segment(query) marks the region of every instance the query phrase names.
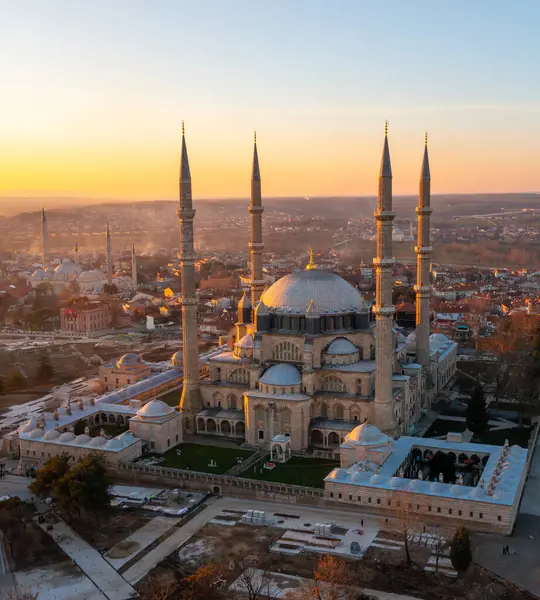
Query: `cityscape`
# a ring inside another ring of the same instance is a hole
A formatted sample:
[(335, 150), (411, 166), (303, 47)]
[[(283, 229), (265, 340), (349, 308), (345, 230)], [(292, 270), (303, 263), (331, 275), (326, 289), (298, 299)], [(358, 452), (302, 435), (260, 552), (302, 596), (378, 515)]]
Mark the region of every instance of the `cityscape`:
[[(405, 9), (397, 0), (385, 8), (345, 2), (336, 13), (331, 3), (281, 2), (255, 6), (243, 0), (190, 2), (69, 4), (61, 0), (27, 0), (33, 15), (13, 4), (4, 10), (11, 29), (5, 44), (17, 52), (5, 75), (12, 85), (0, 126), (5, 134), (6, 177), (0, 183), (0, 597), (9, 600), (355, 600), (540, 599), (540, 441), (540, 182), (538, 172), (538, 82), (520, 79), (538, 55), (527, 29), (540, 14), (534, 6), (433, 6), (419, 0)], [(376, 42), (375, 24), (385, 20), (390, 39), (374, 65), (359, 64), (371, 93), (347, 78), (358, 52)], [(424, 66), (434, 79), (430, 87), (411, 65), (426, 48), (405, 34), (412, 22), (435, 25), (425, 36), (435, 45)], [(25, 94), (32, 78), (41, 89), (42, 105), (31, 106)], [(449, 45), (457, 26), (463, 27), (464, 48)], [(514, 43), (503, 48), (494, 41), (498, 31), (506, 31)], [(390, 69), (396, 82), (382, 76), (389, 57), (404, 70)], [(200, 55), (192, 52), (197, 35), (204, 43)], [(267, 24), (257, 39), (249, 26)], [(329, 38), (314, 43), (325, 27)], [(171, 72), (171, 54), (181, 53)]]

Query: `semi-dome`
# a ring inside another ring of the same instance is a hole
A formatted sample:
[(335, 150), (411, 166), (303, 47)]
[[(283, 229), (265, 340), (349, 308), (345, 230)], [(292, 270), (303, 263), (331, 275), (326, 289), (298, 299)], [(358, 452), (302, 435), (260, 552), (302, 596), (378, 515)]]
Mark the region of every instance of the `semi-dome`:
[(237, 342), (236, 341), (236, 346), (240, 348), (252, 348), (253, 346), (253, 336), (250, 334), (248, 334), (244, 336)]
[(345, 436), (345, 442), (355, 445), (371, 446), (375, 446), (388, 443), (392, 441), (390, 437), (380, 431), (375, 425), (366, 422), (358, 426)]
[(290, 314), (305, 314), (312, 299), (317, 308), (317, 312), (321, 314), (327, 314), (350, 313), (365, 309), (365, 305), (361, 294), (349, 283), (334, 273), (315, 269), (302, 271), (297, 271), (283, 277), (270, 286), (263, 294), (261, 299), (271, 312)]
[(137, 416), (145, 418), (153, 418), (162, 417), (174, 412), (174, 408), (171, 407), (164, 402), (158, 399), (154, 399), (146, 404), (137, 411)]
[(58, 439), (59, 442), (65, 442), (63, 443), (71, 442), (75, 439), (75, 435), (71, 432), (63, 432)]
[(103, 437), (101, 436), (96, 436), (98, 437), (94, 437), (89, 443), (89, 446), (94, 447), (100, 447), (106, 444), (107, 440)]
[(340, 355), (346, 355), (358, 352), (357, 348), (348, 340), (344, 338), (337, 338), (331, 342), (326, 351), (327, 354)]
[(118, 360), (116, 364), (117, 368), (129, 366), (133, 366), (139, 363), (140, 359), (138, 355), (134, 353), (126, 353)]
[(59, 438), (61, 434), (57, 430), (53, 429), (47, 431), (44, 436), (44, 440), (51, 441), (55, 440)]
[(284, 363), (280, 363), (272, 366), (265, 372), (259, 380), (262, 383), (268, 385), (277, 385), (281, 386), (288, 385), (299, 385), (301, 382), (301, 375), (297, 368), (292, 365)]

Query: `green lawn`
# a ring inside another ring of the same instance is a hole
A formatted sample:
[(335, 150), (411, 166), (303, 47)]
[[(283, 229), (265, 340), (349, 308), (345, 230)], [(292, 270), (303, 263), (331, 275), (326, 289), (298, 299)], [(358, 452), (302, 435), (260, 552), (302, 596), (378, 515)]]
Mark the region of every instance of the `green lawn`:
[(170, 406), (175, 407), (179, 406), (180, 399), (181, 393), (181, 389), (175, 389), (160, 397), (158, 399), (164, 402)]
[[(253, 454), (253, 452), (241, 449), (230, 448), (208, 445), (188, 443), (183, 443), (170, 450), (163, 455), (164, 461), (159, 466), (182, 469), (188, 468), (193, 471), (221, 474), (227, 471), (237, 464), (237, 457), (247, 458)], [(214, 468), (208, 466), (213, 458), (218, 465)], [(179, 455), (177, 451), (181, 451)]]
[(461, 433), (465, 431), (466, 427), (466, 422), (457, 421), (441, 419), (436, 419), (428, 429), (423, 437), (431, 438), (445, 435), (450, 432), (457, 433)]
[(505, 441), (508, 438), (510, 446), (514, 445), (518, 445), (524, 448), (528, 448), (528, 441), (531, 435), (532, 427), (524, 427), (518, 428), (495, 430), (491, 430), (479, 435), (475, 435), (472, 440), (472, 442), (503, 446)]
[(263, 463), (257, 463), (255, 472), (255, 467), (250, 467), (238, 476), (247, 478), (309, 487), (324, 488), (324, 483), (323, 479), (335, 468), (340, 466), (339, 462), (323, 459), (319, 459), (293, 456), (287, 463), (283, 464), (277, 463), (274, 470), (263, 469), (260, 473)]

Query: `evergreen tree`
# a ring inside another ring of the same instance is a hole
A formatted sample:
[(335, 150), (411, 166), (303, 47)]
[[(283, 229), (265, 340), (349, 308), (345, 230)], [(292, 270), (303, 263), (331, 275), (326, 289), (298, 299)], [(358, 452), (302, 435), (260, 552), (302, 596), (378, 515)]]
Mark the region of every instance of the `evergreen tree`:
[(487, 430), (488, 422), (488, 417), (483, 387), (480, 383), (477, 383), (473, 390), (467, 406), (466, 415), (467, 426), (474, 434), (480, 434)]
[(465, 572), (469, 567), (472, 561), (472, 554), (470, 538), (468, 531), (462, 524), (456, 530), (450, 546), (450, 557), (453, 567), (459, 572)]
[(59, 480), (68, 472), (70, 467), (69, 463), (71, 456), (66, 453), (62, 453), (49, 459), (44, 466), (37, 470), (35, 474), (35, 479), (29, 486), (30, 491), (40, 497), (44, 498), (52, 495), (55, 484)]

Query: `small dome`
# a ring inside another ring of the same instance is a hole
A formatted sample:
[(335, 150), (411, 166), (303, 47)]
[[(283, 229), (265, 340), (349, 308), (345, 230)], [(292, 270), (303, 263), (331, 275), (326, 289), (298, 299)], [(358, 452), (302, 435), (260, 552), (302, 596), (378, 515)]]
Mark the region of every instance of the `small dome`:
[(98, 436), (94, 438), (89, 442), (89, 446), (94, 447), (100, 447), (106, 444), (107, 440), (103, 437), (102, 436)]
[(393, 477), (389, 480), (388, 485), (391, 487), (395, 489), (403, 486), (405, 482), (405, 480), (399, 477)]
[(355, 445), (373, 446), (390, 443), (393, 440), (388, 436), (380, 431), (375, 425), (366, 422), (358, 426), (345, 436), (345, 442)]
[(178, 351), (173, 354), (171, 358), (171, 362), (173, 366), (179, 366), (181, 365), (183, 360), (182, 351)]
[(39, 268), (32, 273), (32, 277), (39, 278), (47, 277), (46, 276), (46, 272), (41, 268)]
[(105, 446), (104, 447), (105, 449), (114, 450), (118, 450), (123, 448), (124, 446), (121, 440), (117, 439), (118, 438), (113, 438), (106, 442)]
[(81, 445), (86, 444), (91, 441), (92, 438), (84, 433), (79, 435), (75, 438), (75, 443)]
[(262, 316), (270, 314), (266, 305), (263, 301), (262, 298), (257, 305), (255, 309), (255, 316)]
[(357, 471), (351, 476), (351, 480), (355, 482), (358, 482), (369, 479), (372, 475), (372, 472), (368, 471)]
[(345, 469), (341, 468), (335, 468), (328, 476), (328, 478), (331, 479), (338, 480), (343, 478), (347, 475)]
[(379, 484), (383, 482), (384, 480), (384, 476), (380, 474), (375, 474), (370, 478), (370, 482), (373, 484)]
[(248, 335), (243, 336), (235, 345), (240, 348), (253, 348), (253, 336), (250, 334), (246, 334)]
[(138, 355), (134, 353), (126, 353), (117, 361), (116, 366), (118, 368), (129, 366), (133, 366), (140, 363), (140, 359)]
[(35, 429), (29, 433), (29, 438), (34, 439), (38, 439), (44, 436), (44, 430), (39, 428), (37, 428)]
[(348, 340), (344, 338), (337, 338), (332, 341), (328, 347), (326, 351), (327, 354), (340, 355), (346, 355), (356, 353), (358, 352), (358, 349)]
[(68, 258), (64, 258), (61, 264), (57, 266), (54, 270), (54, 274), (67, 275), (78, 275), (82, 270), (82, 268), (74, 263)]
[(75, 435), (71, 432), (63, 432), (58, 439), (58, 441), (64, 443), (71, 442), (75, 439)]
[(417, 479), (413, 479), (409, 481), (408, 486), (409, 489), (415, 491), (413, 490), (418, 490), (422, 485), (424, 483), (423, 480)]
[(53, 429), (47, 431), (44, 436), (44, 440), (51, 441), (55, 440), (59, 438), (61, 434), (57, 430)]
[(479, 486), (475, 487), (470, 491), (469, 496), (475, 498), (481, 498), (486, 496), (487, 490), (482, 488), (478, 485)]
[(156, 418), (165, 416), (174, 412), (174, 408), (171, 407), (164, 402), (158, 399), (154, 399), (146, 404), (137, 411), (137, 416), (145, 418)]
[(33, 430), (37, 427), (37, 421), (36, 417), (31, 417), (25, 424), (22, 428), (22, 432), (27, 433)]
[(129, 443), (130, 443), (135, 439), (136, 439), (134, 435), (130, 431), (126, 431), (118, 436), (117, 436), (124, 444)]
[(285, 363), (281, 363), (272, 366), (265, 372), (259, 380), (261, 383), (269, 385), (297, 385), (301, 384), (301, 374), (295, 366)]
[(459, 496), (464, 495), (467, 491), (467, 487), (466, 487), (462, 485), (459, 485), (455, 484), (457, 485), (452, 485), (450, 489), (451, 494), (455, 496)]

